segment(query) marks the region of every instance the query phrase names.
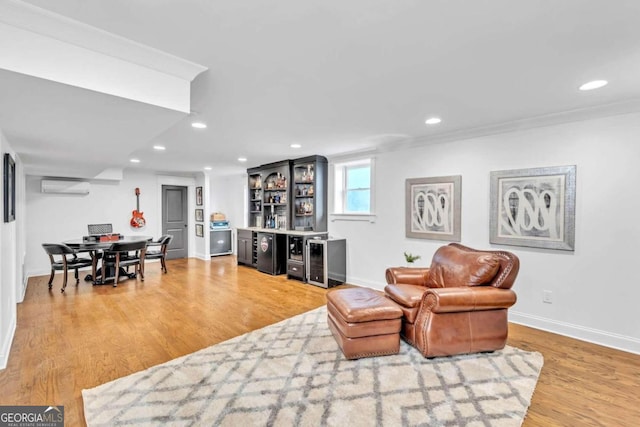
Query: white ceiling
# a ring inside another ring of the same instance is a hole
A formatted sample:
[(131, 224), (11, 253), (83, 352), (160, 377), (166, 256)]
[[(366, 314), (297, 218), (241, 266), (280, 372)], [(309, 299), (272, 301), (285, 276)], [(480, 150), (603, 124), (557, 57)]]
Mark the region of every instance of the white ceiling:
[[(233, 173), (264, 163), (315, 154), (331, 156), (372, 149), (384, 150), (607, 114), (640, 110), (640, 0), (530, 0), (526, 2), (509, 0), (271, 0), (185, 0), (177, 1), (109, 0), (28, 0), (29, 3), (208, 67), (192, 84), (191, 108), (209, 128), (197, 131), (190, 126), (191, 117), (165, 109), (0, 70), (0, 127), (25, 163), (27, 173), (56, 176), (95, 174), (106, 168), (136, 168), (175, 173), (193, 173), (211, 165), (214, 173)], [(611, 83), (601, 90), (578, 92), (579, 85), (592, 79), (606, 79)], [(424, 125), (425, 118), (436, 115), (443, 123), (433, 126)], [(168, 147), (164, 153), (153, 152), (155, 143)], [(129, 157), (139, 157), (141, 164), (129, 164)], [(302, 144), (302, 149), (290, 149), (291, 142)], [(241, 156), (249, 159), (244, 165), (236, 160)]]

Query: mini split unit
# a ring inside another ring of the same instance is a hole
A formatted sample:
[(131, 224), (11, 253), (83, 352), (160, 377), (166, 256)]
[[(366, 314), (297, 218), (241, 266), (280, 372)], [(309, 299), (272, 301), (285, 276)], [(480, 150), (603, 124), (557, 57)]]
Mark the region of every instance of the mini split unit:
[(41, 193), (62, 194), (73, 194), (84, 195), (89, 194), (90, 188), (90, 183), (85, 181), (57, 180), (42, 179), (41, 184)]

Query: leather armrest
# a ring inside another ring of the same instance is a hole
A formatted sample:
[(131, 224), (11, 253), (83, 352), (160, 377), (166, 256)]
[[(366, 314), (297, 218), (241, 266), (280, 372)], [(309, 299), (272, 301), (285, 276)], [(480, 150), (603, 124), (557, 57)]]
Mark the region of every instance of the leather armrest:
[(428, 288), (423, 297), (423, 305), (435, 313), (440, 313), (505, 309), (511, 307), (516, 301), (516, 295), (512, 290), (508, 289), (495, 288), (490, 286), (482, 286), (479, 287)]
[(404, 307), (408, 307), (415, 308), (421, 304), (424, 293), (427, 289), (426, 287), (422, 286), (403, 284), (388, 284), (385, 288), (385, 293), (391, 300)]
[(429, 272), (429, 268), (419, 268), (397, 267), (391, 267), (386, 269), (385, 276), (388, 284), (404, 284), (425, 286)]

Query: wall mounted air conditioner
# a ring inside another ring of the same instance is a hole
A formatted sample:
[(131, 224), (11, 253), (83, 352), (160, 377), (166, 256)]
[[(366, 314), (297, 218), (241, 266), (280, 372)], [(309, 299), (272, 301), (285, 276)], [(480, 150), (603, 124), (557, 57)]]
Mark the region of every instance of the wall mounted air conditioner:
[(90, 183), (85, 181), (57, 180), (42, 179), (41, 184), (41, 193), (62, 194), (77, 194), (84, 195), (89, 194), (90, 188)]

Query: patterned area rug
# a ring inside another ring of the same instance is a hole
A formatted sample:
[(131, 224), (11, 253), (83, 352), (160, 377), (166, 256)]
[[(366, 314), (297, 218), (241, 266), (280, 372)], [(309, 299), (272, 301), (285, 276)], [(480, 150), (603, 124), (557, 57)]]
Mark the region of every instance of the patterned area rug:
[(142, 425), (269, 426), (397, 426), (401, 425), (456, 426), (520, 426), (528, 408), (543, 362), (542, 355), (509, 347), (495, 353), (426, 359), (403, 341), (399, 355), (362, 359), (351, 361), (345, 359), (327, 327), (325, 306), (298, 316), (114, 381), (83, 392), (85, 417), (89, 426)]

